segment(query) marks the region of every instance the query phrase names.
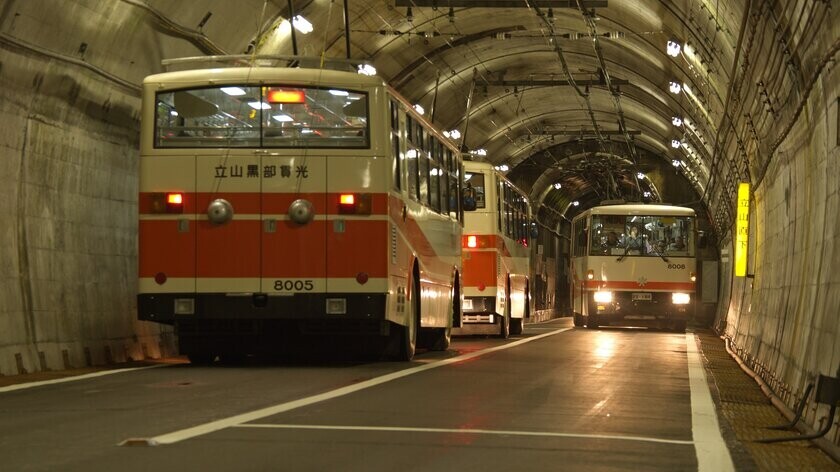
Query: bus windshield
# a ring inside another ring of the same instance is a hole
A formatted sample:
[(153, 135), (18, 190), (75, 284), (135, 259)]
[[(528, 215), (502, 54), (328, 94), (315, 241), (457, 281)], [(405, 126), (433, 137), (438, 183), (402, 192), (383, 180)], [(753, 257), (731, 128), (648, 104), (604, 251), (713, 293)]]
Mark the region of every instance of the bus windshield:
[(348, 90), (276, 86), (226, 86), (220, 86), (163, 92), (156, 94), (155, 148), (172, 148), (265, 147), (270, 148), (369, 148), (369, 116), (367, 94)]
[(694, 231), (694, 218), (687, 216), (672, 216), (606, 215), (592, 215), (590, 255), (645, 256), (657, 257), (664, 256), (691, 257), (695, 256)]

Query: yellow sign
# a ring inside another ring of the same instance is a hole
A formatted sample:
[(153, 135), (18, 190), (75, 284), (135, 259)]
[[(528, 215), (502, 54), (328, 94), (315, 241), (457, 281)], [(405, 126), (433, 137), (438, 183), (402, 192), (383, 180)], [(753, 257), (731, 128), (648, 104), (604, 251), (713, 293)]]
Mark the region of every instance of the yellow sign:
[(747, 269), (748, 236), (749, 234), (749, 214), (750, 192), (749, 183), (741, 183), (738, 188), (737, 201), (736, 242), (735, 240), (735, 275), (742, 277), (746, 275)]

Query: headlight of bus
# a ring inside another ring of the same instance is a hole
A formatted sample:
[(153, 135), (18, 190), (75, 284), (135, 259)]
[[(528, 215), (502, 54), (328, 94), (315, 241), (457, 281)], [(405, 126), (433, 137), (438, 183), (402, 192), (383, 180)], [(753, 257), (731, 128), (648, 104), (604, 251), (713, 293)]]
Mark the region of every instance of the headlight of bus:
[(686, 293), (682, 293), (676, 292), (678, 293), (672, 293), (672, 303), (677, 305), (688, 304), (690, 303), (690, 294)]
[(612, 292), (606, 291), (599, 291), (595, 292), (593, 297), (595, 302), (600, 303), (612, 303)]

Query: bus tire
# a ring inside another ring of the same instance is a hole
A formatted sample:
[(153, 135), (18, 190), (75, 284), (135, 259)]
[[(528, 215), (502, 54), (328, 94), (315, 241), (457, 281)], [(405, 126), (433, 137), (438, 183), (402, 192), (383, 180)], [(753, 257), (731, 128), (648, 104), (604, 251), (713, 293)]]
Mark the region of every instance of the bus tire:
[(582, 327), (584, 324), (582, 317), (583, 316), (577, 313), (573, 313), (573, 322), (574, 326), (578, 327)]
[(522, 334), (523, 330), (523, 318), (511, 318), (510, 331), (510, 335), (518, 335)]
[(405, 327), (396, 323), (391, 323), (384, 353), (384, 356), (388, 359), (396, 361), (410, 361), (414, 356), (416, 348), (419, 328), (420, 306), (420, 301), (419, 278), (415, 269), (411, 290), (409, 294), (409, 300), (407, 305), (410, 309), (406, 320), (408, 324)]

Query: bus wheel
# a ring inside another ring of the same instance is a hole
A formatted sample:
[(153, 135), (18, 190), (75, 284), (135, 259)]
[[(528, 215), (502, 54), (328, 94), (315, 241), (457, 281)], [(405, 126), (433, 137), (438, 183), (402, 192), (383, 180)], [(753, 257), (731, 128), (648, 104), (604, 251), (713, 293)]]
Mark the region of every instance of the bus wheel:
[(573, 316), (573, 320), (574, 326), (578, 327), (582, 327), (584, 325), (582, 317), (580, 314), (574, 313)]
[(430, 351), (444, 351), (449, 348), (451, 341), (451, 327), (447, 327), (445, 328), (435, 328), (430, 330), (427, 334), (427, 340), (426, 345)]
[(409, 361), (414, 357), (416, 346), (419, 327), (420, 303), (419, 277), (415, 276), (411, 290), (409, 294), (409, 312), (406, 320), (408, 325), (404, 326), (395, 323), (391, 323), (384, 353), (385, 358), (397, 361)]
[(511, 318), (510, 323), (511, 321), (510, 328), (510, 334), (514, 335), (518, 335), (522, 334), (523, 330), (523, 318)]

